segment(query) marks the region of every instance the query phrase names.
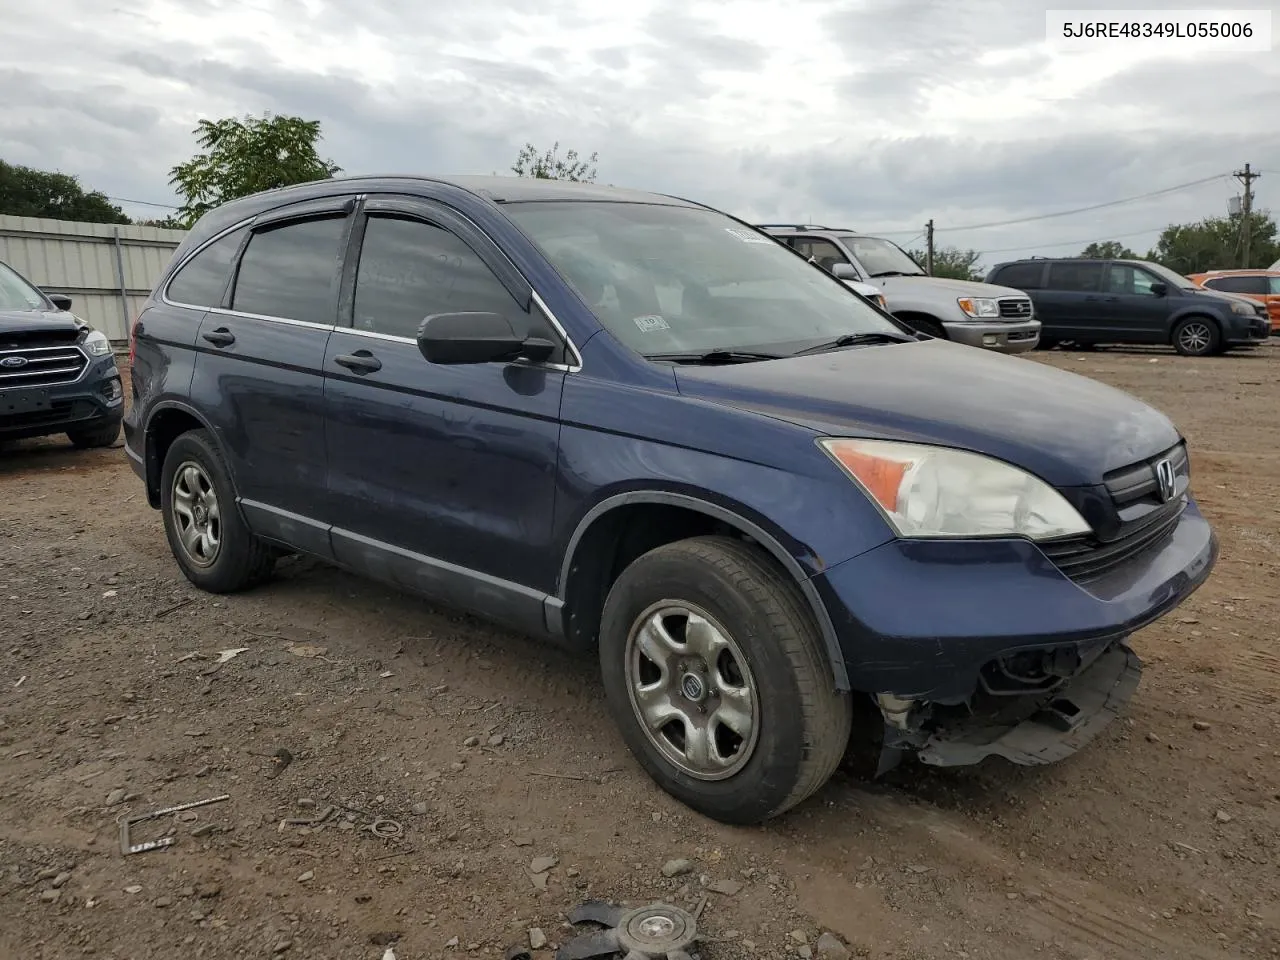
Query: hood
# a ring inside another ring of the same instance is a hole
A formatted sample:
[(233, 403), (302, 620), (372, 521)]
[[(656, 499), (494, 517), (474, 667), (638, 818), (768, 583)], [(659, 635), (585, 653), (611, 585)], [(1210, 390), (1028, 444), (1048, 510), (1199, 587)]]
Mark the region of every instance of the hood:
[(903, 277), (884, 277), (870, 278), (872, 282), (882, 286), (886, 291), (914, 286), (960, 297), (986, 298), (1009, 297), (1029, 298), (1025, 292), (1017, 289), (980, 282), (920, 275)]
[(682, 394), (750, 410), (803, 426), (822, 434), (932, 443), (982, 453), (1014, 464), (1059, 487), (1099, 484), (1107, 472), (1162, 452), (1180, 441), (1178, 430), (1164, 414), (1135, 397), (1097, 381), (1030, 360), (932, 339), (907, 343), (850, 348), (812, 356), (720, 366), (677, 366), (677, 383)]
[(12, 333), (20, 333), (24, 335), (44, 333), (60, 333), (77, 332), (87, 325), (72, 313), (64, 311), (20, 310), (0, 311), (0, 337)]
[(1198, 287), (1190, 290), (1182, 290), (1184, 294), (1202, 297), (1221, 302), (1242, 302), (1258, 313), (1265, 312), (1265, 306), (1263, 311), (1258, 311), (1256, 306), (1261, 306), (1261, 302), (1247, 296), (1202, 288)]

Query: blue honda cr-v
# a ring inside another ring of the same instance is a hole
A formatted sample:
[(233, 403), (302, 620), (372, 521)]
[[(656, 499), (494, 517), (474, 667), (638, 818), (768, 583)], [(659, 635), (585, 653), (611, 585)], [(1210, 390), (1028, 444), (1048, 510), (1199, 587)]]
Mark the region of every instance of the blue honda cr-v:
[(846, 753), (857, 718), (869, 717), (881, 771), (905, 754), (935, 765), (969, 764), (993, 753), (1024, 765), (1059, 760), (1090, 740), (1134, 692), (1141, 668), (1125, 637), (1177, 606), (1207, 578), (1218, 554), (1215, 536), (1188, 493), (1189, 461), (1183, 439), (1167, 417), (1128, 394), (1043, 365), (914, 334), (828, 273), (744, 222), (690, 201), (593, 185), (510, 178), (353, 178), (324, 181), (239, 199), (204, 216), (185, 239), (136, 322), (127, 448), (185, 576), (208, 591), (230, 592), (261, 581), (281, 553), (301, 552), (598, 656), (607, 700), (630, 749), (659, 784), (693, 808), (725, 822), (756, 823), (788, 809), (819, 789)]

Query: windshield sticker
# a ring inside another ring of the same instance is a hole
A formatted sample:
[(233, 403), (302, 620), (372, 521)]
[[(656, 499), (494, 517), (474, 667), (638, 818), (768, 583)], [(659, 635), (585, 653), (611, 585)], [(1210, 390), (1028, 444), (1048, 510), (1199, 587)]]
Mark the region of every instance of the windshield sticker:
[(664, 330), (669, 330), (670, 326), (662, 316), (656, 315), (647, 315), (634, 318), (634, 322), (641, 331), (646, 333)]
[(727, 232), (745, 243), (752, 243), (769, 244), (773, 242), (770, 238), (743, 230), (732, 228), (725, 228)]

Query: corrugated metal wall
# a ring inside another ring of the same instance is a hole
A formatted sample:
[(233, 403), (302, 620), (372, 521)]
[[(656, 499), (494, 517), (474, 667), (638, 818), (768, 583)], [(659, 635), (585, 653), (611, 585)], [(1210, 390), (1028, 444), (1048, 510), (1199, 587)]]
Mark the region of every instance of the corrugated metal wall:
[(0, 259), (49, 292), (63, 293), (73, 297), (72, 311), (116, 341), (127, 341), (130, 324), (185, 235), (185, 231), (134, 225), (115, 225), (0, 215)]

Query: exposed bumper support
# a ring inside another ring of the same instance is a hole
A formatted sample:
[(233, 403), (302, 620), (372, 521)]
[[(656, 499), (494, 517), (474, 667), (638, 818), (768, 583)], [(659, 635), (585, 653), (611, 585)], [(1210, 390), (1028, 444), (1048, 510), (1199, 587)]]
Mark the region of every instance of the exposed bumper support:
[(1100, 654), (1085, 670), (1058, 689), (1024, 719), (1013, 723), (1001, 723), (990, 717), (978, 716), (948, 724), (930, 732), (919, 730), (904, 737), (900, 717), (886, 714), (885, 742), (879, 765), (879, 774), (893, 768), (904, 754), (913, 751), (922, 763), (943, 767), (973, 765), (994, 754), (1020, 765), (1040, 765), (1057, 762), (1080, 750), (1103, 730), (1130, 700), (1139, 685), (1143, 664), (1126, 642), (1117, 642)]

